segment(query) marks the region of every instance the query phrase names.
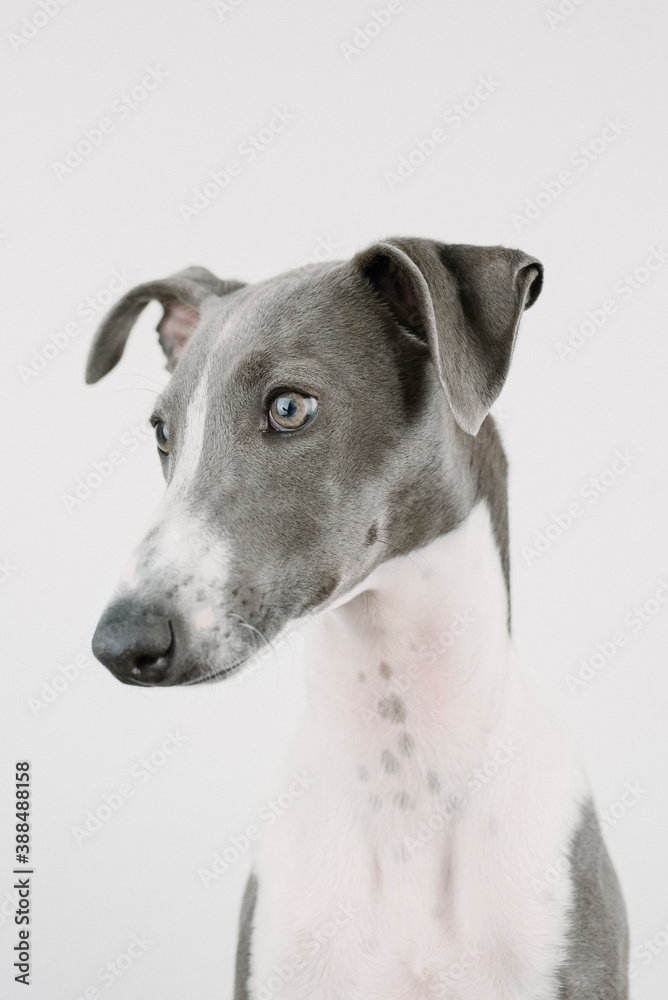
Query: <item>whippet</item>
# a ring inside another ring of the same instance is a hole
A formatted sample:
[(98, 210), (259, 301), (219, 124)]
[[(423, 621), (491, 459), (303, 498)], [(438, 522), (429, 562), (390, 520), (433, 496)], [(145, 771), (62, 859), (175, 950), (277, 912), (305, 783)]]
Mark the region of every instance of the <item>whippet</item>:
[(116, 366), (138, 313), (154, 298), (165, 307), (158, 334), (173, 376), (151, 415), (167, 489), (157, 513), (97, 627), (92, 647), (97, 658), (125, 683), (146, 686), (191, 685), (231, 676), (264, 645), (306, 619), (310, 645), (310, 702), (287, 771), (305, 776), (306, 790), (260, 838), (242, 906), (234, 998), (401, 1000), (444, 996), (460, 1000), (623, 1000), (627, 997), (627, 934), (624, 906), (581, 768), (518, 663), (510, 634), (506, 459), (490, 410), (506, 379), (522, 310), (534, 303), (542, 284), (542, 264), (520, 251), (399, 238), (375, 244), (349, 260), (310, 265), (252, 285), (222, 280), (199, 266), (128, 291), (105, 318), (91, 348), (86, 381), (95, 382)]

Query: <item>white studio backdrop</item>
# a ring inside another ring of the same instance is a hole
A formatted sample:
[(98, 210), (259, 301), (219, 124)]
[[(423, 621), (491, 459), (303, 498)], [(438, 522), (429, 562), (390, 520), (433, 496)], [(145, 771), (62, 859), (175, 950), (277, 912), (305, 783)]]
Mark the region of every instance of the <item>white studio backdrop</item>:
[[(630, 911), (634, 1000), (659, 1000), (668, 982), (668, 827), (666, 734), (668, 587), (666, 503), (666, 278), (668, 271), (665, 42), (668, 14), (660, 1), (586, 0), (275, 2), (5, 0), (1, 14), (3, 167), (0, 206), (0, 261), (3, 277), (1, 596), (3, 721), (0, 736), (0, 995), (25, 996), (13, 979), (13, 773), (15, 760), (30, 759), (34, 774), (33, 1000), (109, 996), (114, 1000), (230, 997), (238, 908), (250, 861), (247, 851), (206, 889), (197, 872), (257, 818), (305, 703), (299, 637), (245, 678), (204, 689), (139, 691), (119, 685), (89, 654), (90, 636), (132, 547), (162, 493), (162, 477), (146, 418), (166, 374), (154, 331), (159, 307), (146, 310), (116, 371), (93, 388), (83, 385), (84, 361), (97, 321), (123, 288), (198, 263), (224, 277), (258, 281), (314, 257), (346, 257), (384, 235), (420, 235), (450, 242), (516, 245), (545, 262), (545, 291), (524, 321), (509, 381), (495, 408), (509, 455), (514, 631), (521, 654), (583, 758)], [(90, 837), (75, 830), (125, 783), (132, 791)], [(142, 942), (130, 967), (121, 960), (134, 935)], [(94, 489), (79, 485), (98, 468)]]

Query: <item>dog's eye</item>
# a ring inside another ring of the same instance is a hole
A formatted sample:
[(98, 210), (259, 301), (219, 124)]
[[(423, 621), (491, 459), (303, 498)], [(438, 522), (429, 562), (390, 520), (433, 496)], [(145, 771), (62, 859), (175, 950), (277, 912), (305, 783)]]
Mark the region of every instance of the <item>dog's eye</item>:
[(170, 439), (169, 430), (163, 421), (158, 421), (155, 425), (155, 433), (158, 450), (164, 454), (168, 454), (170, 450)]
[(283, 432), (295, 430), (305, 425), (314, 415), (317, 409), (317, 400), (311, 396), (305, 396), (295, 391), (283, 391), (272, 400), (269, 409), (269, 423), (274, 430)]

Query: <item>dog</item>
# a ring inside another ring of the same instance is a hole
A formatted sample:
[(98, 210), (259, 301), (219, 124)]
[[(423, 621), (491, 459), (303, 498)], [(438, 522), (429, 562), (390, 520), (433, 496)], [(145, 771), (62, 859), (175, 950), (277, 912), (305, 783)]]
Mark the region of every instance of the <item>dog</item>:
[(628, 941), (624, 904), (580, 766), (518, 662), (511, 637), (506, 457), (490, 411), (506, 379), (523, 310), (535, 303), (544, 279), (540, 262), (516, 249), (444, 244), (421, 238), (392, 238), (361, 251), (350, 260), (308, 265), (254, 285), (219, 278), (198, 266), (129, 290), (104, 318), (91, 347), (86, 380), (93, 384), (116, 366), (137, 316), (151, 299), (164, 306), (157, 333), (172, 376), (151, 416), (167, 488), (163, 499), (92, 639), (94, 655), (123, 683), (144, 686), (192, 685), (228, 678), (267, 644), (300, 625), (309, 641), (309, 706), (290, 757), (288, 773), (302, 776), (303, 792), (258, 843), (241, 910), (234, 994), (235, 999), (409, 1000), (444, 996), (466, 1000), (626, 1000)]

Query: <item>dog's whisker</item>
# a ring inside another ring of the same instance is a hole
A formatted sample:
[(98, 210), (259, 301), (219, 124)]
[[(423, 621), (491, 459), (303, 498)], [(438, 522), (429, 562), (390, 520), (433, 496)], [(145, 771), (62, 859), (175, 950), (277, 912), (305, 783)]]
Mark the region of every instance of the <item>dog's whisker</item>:
[(125, 387), (110, 391), (105, 393), (105, 398), (109, 397), (113, 395), (125, 392), (148, 392), (152, 393), (157, 396), (160, 394), (156, 390), (145, 387), (138, 387)]
[(238, 618), (241, 623), (241, 627), (246, 628), (250, 630), (260, 637), (262, 644), (257, 646), (252, 655), (258, 652), (265, 646), (270, 646), (276, 656), (279, 652), (274, 645), (273, 641), (268, 638), (258, 629), (237, 613), (228, 610), (228, 614)]
[[(183, 682), (181, 686), (193, 686), (234, 672), (249, 659), (255, 654), (250, 654), (250, 655), (239, 660), (234, 663), (211, 674), (189, 680)], [(148, 686), (152, 685), (144, 685)]]
[(427, 568), (426, 561), (424, 566), (420, 567), (418, 563), (410, 553), (403, 552), (402, 550), (383, 539), (377, 537), (376, 541), (381, 544), (386, 546), (389, 550), (394, 552), (397, 556), (406, 558), (410, 561), (419, 569), (423, 569)]
[(156, 379), (143, 373), (129, 373), (130, 377), (142, 378), (152, 382), (160, 387), (161, 392), (167, 387), (168, 382), (161, 383)]

